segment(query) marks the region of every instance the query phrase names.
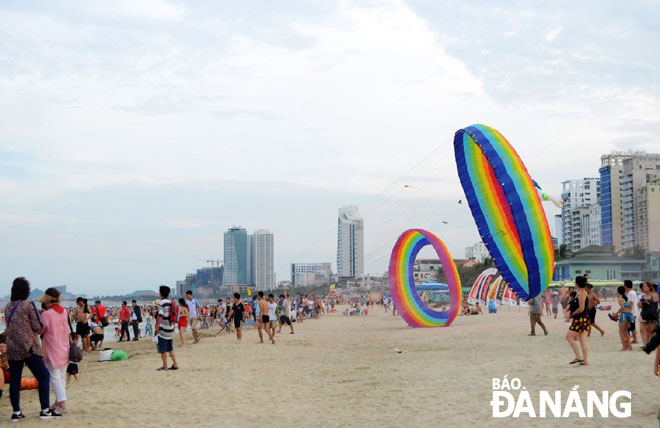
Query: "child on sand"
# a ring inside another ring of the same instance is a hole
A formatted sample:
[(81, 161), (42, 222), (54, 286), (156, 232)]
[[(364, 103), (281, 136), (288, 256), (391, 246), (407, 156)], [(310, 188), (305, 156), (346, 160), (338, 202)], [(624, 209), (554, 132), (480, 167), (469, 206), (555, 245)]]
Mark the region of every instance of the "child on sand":
[(77, 344), (78, 340), (78, 335), (75, 333), (70, 333), (69, 363), (67, 367), (66, 382), (67, 386), (69, 383), (72, 375), (77, 382), (79, 370), (78, 364), (82, 359), (82, 353), (80, 349)]
[(569, 322), (571, 318), (570, 315), (573, 312), (578, 308), (578, 303), (576, 299), (577, 295), (577, 291), (571, 291), (569, 294), (569, 301), (566, 309), (564, 312), (565, 318), (565, 322)]
[(145, 335), (152, 335), (152, 331), (151, 326), (152, 319), (149, 315), (146, 320), (145, 333)]

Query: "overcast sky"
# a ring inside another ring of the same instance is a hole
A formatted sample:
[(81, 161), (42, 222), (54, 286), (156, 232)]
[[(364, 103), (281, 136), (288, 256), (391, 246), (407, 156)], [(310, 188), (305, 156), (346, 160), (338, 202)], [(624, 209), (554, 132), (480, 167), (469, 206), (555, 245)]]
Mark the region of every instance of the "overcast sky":
[[(185, 2), (158, 0), (4, 1), (0, 3), (0, 282), (8, 293), (12, 278), (26, 275), (35, 288), (66, 284), (73, 292), (111, 294), (172, 284), (213, 258), (222, 259), (222, 233), (232, 225), (270, 229), (275, 235), (276, 279), (288, 279), (289, 262), (331, 261), (335, 269), (337, 208), (346, 204), (360, 205), (365, 221), (366, 271), (379, 274), (387, 268), (390, 249), (399, 234), (409, 227), (426, 227), (445, 241), (455, 258), (464, 258), (464, 248), (480, 239), (467, 207), (456, 203), (462, 196), (451, 142), (456, 129), (481, 122), (499, 129), (517, 149), (534, 179), (548, 192), (559, 196), (562, 180), (598, 175), (601, 154), (616, 149), (660, 150), (660, 10), (655, 2), (558, 1), (554, 2), (425, 1), (343, 2)], [(552, 205), (544, 205), (550, 219), (558, 212)]]

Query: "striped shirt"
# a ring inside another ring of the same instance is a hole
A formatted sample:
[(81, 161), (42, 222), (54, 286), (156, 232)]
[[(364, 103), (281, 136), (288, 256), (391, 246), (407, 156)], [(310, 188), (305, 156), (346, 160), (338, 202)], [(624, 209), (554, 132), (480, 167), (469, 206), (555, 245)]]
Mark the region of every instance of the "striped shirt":
[(164, 339), (172, 339), (174, 332), (174, 327), (170, 321), (170, 317), (171, 301), (168, 299), (162, 299), (158, 307), (158, 317), (162, 316), (159, 327), (158, 336)]

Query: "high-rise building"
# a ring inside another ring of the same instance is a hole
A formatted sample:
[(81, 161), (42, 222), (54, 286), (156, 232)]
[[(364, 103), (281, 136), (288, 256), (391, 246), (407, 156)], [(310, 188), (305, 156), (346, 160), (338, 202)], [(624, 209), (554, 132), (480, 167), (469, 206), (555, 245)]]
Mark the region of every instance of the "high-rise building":
[(585, 178), (581, 180), (569, 180), (562, 182), (563, 189), (562, 193), (563, 205), (561, 218), (562, 220), (562, 244), (567, 245), (570, 250), (575, 252), (585, 247), (596, 243), (591, 242), (591, 229), (602, 221), (594, 216), (600, 212), (600, 210), (592, 211), (591, 207), (598, 204), (601, 189), (599, 178)]
[(274, 236), (269, 230), (261, 229), (250, 235), (250, 259), (251, 263), (250, 267), (251, 275), (251, 279), (257, 290), (271, 290), (275, 288), (274, 259)]
[(217, 292), (222, 283), (224, 268), (223, 266), (216, 267), (204, 267), (196, 270), (196, 295), (206, 298)]
[(563, 240), (563, 226), (562, 228), (563, 221), (562, 216), (561, 214), (557, 214), (554, 218), (554, 235), (557, 239), (558, 245), (562, 245), (564, 243)]
[(247, 284), (251, 286), (255, 286), (255, 276), (256, 278), (254, 261), (255, 255), (255, 250), (254, 235), (247, 235), (247, 264), (248, 268), (247, 273)]
[(621, 218), (620, 184), (623, 171), (623, 160), (630, 155), (620, 152), (612, 152), (611, 154), (601, 156), (601, 168), (599, 169), (601, 181), (601, 245), (605, 247), (613, 246), (616, 249), (622, 249), (621, 230), (622, 223)]
[(638, 200), (637, 229), (638, 243), (641, 248), (648, 251), (656, 252), (660, 252), (660, 179), (654, 179), (639, 189), (637, 200)]
[(340, 277), (359, 277), (363, 275), (364, 271), (364, 226), (363, 219), (358, 210), (358, 206), (343, 206), (338, 211), (338, 232), (337, 255), (337, 275)]
[(640, 203), (641, 191), (647, 184), (660, 178), (660, 154), (650, 154), (638, 153), (635, 157), (625, 160), (623, 164), (623, 174), (621, 190), (621, 198), (623, 218), (622, 231), (622, 249), (632, 248), (640, 244), (638, 237), (638, 219), (640, 212)]
[(601, 208), (602, 212), (601, 233), (602, 246), (614, 246), (616, 251), (642, 245), (638, 223), (642, 222), (641, 226), (647, 231), (641, 218), (641, 198), (647, 197), (642, 190), (647, 184), (660, 177), (660, 154), (647, 154), (643, 152), (614, 152), (601, 156), (601, 166), (600, 171), (602, 186)]
[(175, 292), (173, 296), (174, 297), (182, 297), (184, 296), (186, 291), (187, 291), (186, 286), (186, 281), (184, 280), (178, 280), (176, 281)]
[(248, 285), (248, 272), (249, 268), (248, 259), (248, 239), (246, 229), (239, 226), (234, 226), (224, 233), (224, 260), (223, 285)]
[(588, 214), (589, 216), (588, 226), (589, 228), (589, 236), (587, 245), (595, 245), (602, 246), (601, 229), (601, 208), (600, 204), (590, 205)]
[(480, 241), (469, 247), (465, 247), (465, 255), (466, 259), (470, 259), (474, 260), (479, 263), (483, 262), (485, 258), (490, 257), (488, 250), (485, 245), (482, 241)]
[(291, 263), (291, 287), (297, 287), (327, 285), (330, 281), (332, 273), (331, 268), (331, 263)]

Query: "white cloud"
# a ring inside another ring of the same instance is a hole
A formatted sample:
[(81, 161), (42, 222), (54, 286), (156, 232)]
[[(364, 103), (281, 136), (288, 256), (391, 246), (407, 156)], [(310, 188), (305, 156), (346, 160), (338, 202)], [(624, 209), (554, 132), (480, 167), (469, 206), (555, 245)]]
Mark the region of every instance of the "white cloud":
[[(175, 186), (223, 181), (291, 184), (290, 204), (303, 203), (307, 194), (342, 191), (361, 205), (367, 226), (368, 271), (383, 271), (392, 241), (405, 227), (422, 226), (438, 232), (459, 258), (464, 247), (478, 239), (467, 208), (455, 206), (462, 195), (453, 158), (452, 141), (456, 129), (476, 122), (496, 127), (513, 143), (534, 178), (550, 193), (559, 194), (561, 180), (597, 174), (599, 155), (636, 137), (652, 150), (651, 131), (659, 125), (660, 97), (639, 75), (659, 76), (653, 54), (647, 61), (630, 62), (622, 52), (600, 42), (614, 29), (575, 34), (577, 29), (592, 28), (564, 14), (465, 3), (455, 9), (421, 15), (400, 1), (392, 0), (363, 7), (344, 1), (315, 14), (291, 14), (265, 4), (255, 16), (241, 15), (228, 6), (149, 0), (145, 2), (95, 2), (80, 11), (0, 10), (0, 149), (21, 151), (39, 159), (23, 165), (31, 179), (1, 177), (0, 194), (17, 211), (0, 212), (0, 219), (31, 225), (62, 222), (43, 208), (83, 191), (92, 206), (107, 203), (94, 195), (97, 188), (140, 188), (148, 198), (149, 186), (166, 185), (179, 197)], [(215, 219), (169, 209), (154, 221), (179, 237), (181, 251), (195, 251), (193, 235), (219, 226)], [(250, 200), (248, 188), (245, 196), (234, 196), (227, 203), (260, 217), (259, 226), (269, 227), (275, 215), (265, 214), (261, 201)], [(305, 221), (331, 233), (319, 252), (334, 260), (334, 212), (329, 220), (311, 216)], [(132, 236), (120, 242), (112, 231), (82, 238), (88, 248), (121, 248)], [(118, 229), (135, 227), (129, 201), (103, 224)], [(280, 241), (279, 264), (307, 244), (298, 235), (289, 242)], [(300, 227), (301, 219), (279, 228), (282, 235)], [(630, 28), (625, 35), (631, 48), (637, 34)], [(149, 244), (168, 246), (167, 237), (160, 237)], [(207, 248), (219, 248), (214, 240)]]
[(561, 27), (557, 27), (549, 32), (545, 35), (545, 40), (549, 42), (551, 42), (555, 40), (560, 33), (562, 29)]
[(117, 0), (107, 1), (101, 0), (91, 3), (85, 2), (89, 11), (97, 15), (107, 17), (124, 18), (128, 17), (135, 18), (143, 18), (159, 20), (178, 21), (184, 18), (185, 12), (185, 8), (174, 4), (165, 0), (142, 0), (138, 1), (126, 0)]

